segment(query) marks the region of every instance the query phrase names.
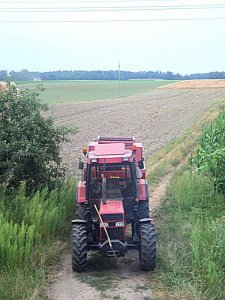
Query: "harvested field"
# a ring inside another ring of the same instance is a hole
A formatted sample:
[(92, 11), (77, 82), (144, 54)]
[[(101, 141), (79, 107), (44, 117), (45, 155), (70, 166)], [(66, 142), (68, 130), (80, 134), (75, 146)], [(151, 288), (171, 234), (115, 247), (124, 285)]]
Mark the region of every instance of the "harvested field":
[(204, 89), (225, 88), (225, 80), (221, 79), (220, 80), (214, 79), (216, 80), (189, 80), (173, 83), (163, 86), (157, 87), (160, 89)]
[(202, 114), (219, 101), (225, 99), (225, 89), (203, 90), (164, 90), (154, 89), (152, 91), (134, 96), (113, 100), (59, 105), (51, 106), (51, 114), (58, 125), (67, 125), (77, 127), (78, 133), (71, 137), (71, 142), (63, 145), (62, 150), (63, 161), (67, 169), (70, 174), (76, 174), (79, 157), (82, 157), (82, 149), (90, 141), (95, 139), (99, 135), (126, 136), (135, 136), (137, 141), (143, 141), (144, 145), (145, 156), (147, 157), (176, 137), (186, 128), (193, 124)]

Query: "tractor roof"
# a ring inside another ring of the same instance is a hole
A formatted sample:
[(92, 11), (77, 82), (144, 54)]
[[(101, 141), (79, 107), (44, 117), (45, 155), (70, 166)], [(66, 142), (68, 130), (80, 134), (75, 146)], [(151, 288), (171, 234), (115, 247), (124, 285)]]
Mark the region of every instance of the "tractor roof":
[(134, 150), (133, 147), (135, 147), (135, 155), (138, 160), (141, 160), (142, 156), (142, 144), (136, 143), (134, 137), (130, 138), (124, 137), (117, 138), (113, 137), (101, 137), (99, 136), (95, 142), (91, 142), (88, 147), (87, 155), (88, 163), (120, 163), (125, 161), (129, 162), (133, 161)]
[(125, 145), (122, 143), (114, 143), (110, 144), (96, 144), (94, 152), (96, 156), (103, 155), (124, 155), (126, 150), (125, 149)]
[(129, 161), (132, 157), (132, 151), (128, 149), (125, 149), (125, 147), (124, 143), (119, 143), (103, 144), (99, 144), (96, 142), (92, 144), (92, 150), (88, 152), (88, 157), (90, 161), (90, 162), (94, 162), (105, 163), (103, 162), (110, 163), (116, 163), (125, 161)]

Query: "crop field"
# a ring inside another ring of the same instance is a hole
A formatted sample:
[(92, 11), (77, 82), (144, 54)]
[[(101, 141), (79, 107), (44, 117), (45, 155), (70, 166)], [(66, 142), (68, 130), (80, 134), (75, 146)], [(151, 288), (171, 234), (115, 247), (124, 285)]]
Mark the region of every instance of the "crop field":
[(225, 80), (223, 79), (205, 79), (207, 80), (202, 79), (200, 80), (185, 80), (177, 82), (174, 82), (168, 85), (159, 87), (159, 88), (166, 89), (206, 89), (225, 88)]
[(105, 99), (114, 99), (114, 98), (130, 96), (145, 92), (151, 90), (160, 86), (169, 84), (176, 81), (160, 80), (131, 80), (127, 81), (120, 81), (120, 92), (119, 89), (119, 81), (40, 81), (20, 82), (16, 82), (16, 83), (20, 89), (29, 88), (34, 89), (40, 84), (46, 89), (41, 93), (41, 97), (46, 103), (51, 104), (70, 102), (85, 101), (93, 101)]

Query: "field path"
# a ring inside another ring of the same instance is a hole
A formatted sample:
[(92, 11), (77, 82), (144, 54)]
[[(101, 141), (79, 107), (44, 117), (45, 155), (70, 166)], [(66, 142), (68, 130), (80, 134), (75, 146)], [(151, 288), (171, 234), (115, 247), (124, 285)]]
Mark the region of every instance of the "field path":
[[(151, 273), (147, 273), (140, 270), (138, 252), (134, 251), (129, 251), (125, 258), (103, 258), (97, 255), (91, 256), (89, 253), (89, 265), (87, 271), (84, 273), (73, 273), (71, 269), (71, 252), (66, 251), (61, 260), (60, 269), (57, 275), (57, 280), (50, 288), (47, 292), (49, 299), (54, 300), (102, 300), (106, 299), (113, 300), (145, 300), (156, 299), (154, 293), (154, 287), (151, 286)], [(153, 218), (162, 198), (165, 194), (167, 185), (174, 172), (170, 172), (159, 182), (154, 191), (150, 193), (150, 210)], [(107, 283), (105, 288), (101, 283), (105, 281)], [(104, 289), (102, 291), (102, 285)]]
[[(69, 105), (58, 105), (52, 108), (52, 114), (58, 124), (67, 124), (78, 127), (79, 131), (72, 139), (70, 143), (63, 146), (62, 152), (65, 164), (70, 173), (77, 174), (77, 163), (82, 147), (99, 135), (130, 136), (134, 135), (137, 141), (143, 141), (145, 148), (145, 156), (148, 156), (177, 136), (186, 128), (193, 124), (201, 115), (220, 100), (225, 99), (225, 89), (217, 90), (188, 90), (174, 91), (156, 90), (136, 96), (124, 98), (112, 101), (103, 101)], [(154, 294), (154, 286), (151, 286), (151, 273), (142, 272), (139, 267), (138, 258), (138, 253), (130, 251), (125, 258), (113, 259), (104, 259), (96, 255), (89, 255), (89, 266), (87, 272), (79, 274), (71, 272), (71, 255), (69, 249), (62, 257), (60, 268), (57, 275), (57, 281), (46, 291), (50, 300), (100, 300), (104, 299), (115, 300), (138, 299), (142, 300), (157, 299), (164, 299)], [(153, 215), (160, 203), (160, 199), (164, 196), (167, 184), (172, 175), (171, 173), (162, 179), (150, 196), (151, 211)]]

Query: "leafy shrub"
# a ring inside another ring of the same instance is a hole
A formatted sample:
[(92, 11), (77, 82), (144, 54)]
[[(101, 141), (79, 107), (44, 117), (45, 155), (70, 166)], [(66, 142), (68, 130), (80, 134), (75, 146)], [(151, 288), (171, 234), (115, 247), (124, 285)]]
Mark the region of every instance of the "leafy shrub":
[(55, 127), (53, 120), (49, 117), (44, 117), (43, 113), (48, 109), (46, 105), (42, 103), (39, 97), (40, 89), (19, 91), (12, 85), (7, 91), (0, 93), (0, 184), (16, 189), (22, 181), (26, 183), (26, 187), (28, 192), (36, 190), (46, 184), (52, 185), (56, 179), (64, 172), (60, 166), (61, 159), (60, 156), (60, 144), (65, 141), (68, 130), (63, 127)]

